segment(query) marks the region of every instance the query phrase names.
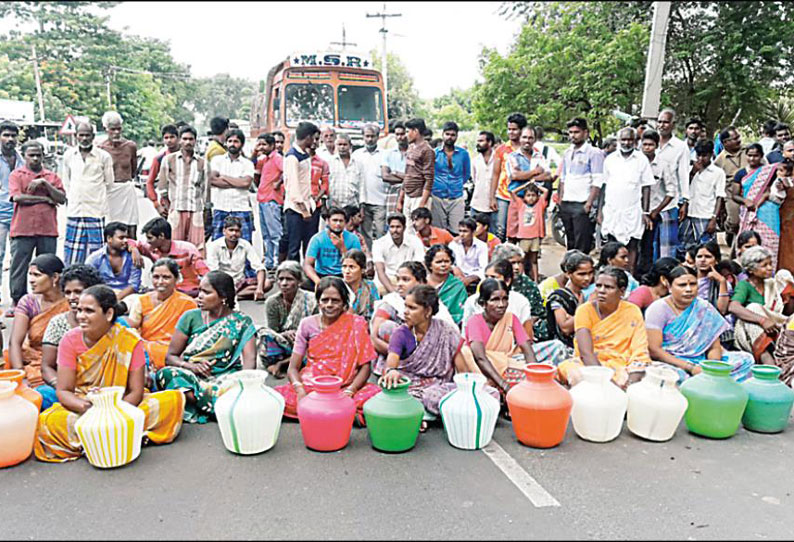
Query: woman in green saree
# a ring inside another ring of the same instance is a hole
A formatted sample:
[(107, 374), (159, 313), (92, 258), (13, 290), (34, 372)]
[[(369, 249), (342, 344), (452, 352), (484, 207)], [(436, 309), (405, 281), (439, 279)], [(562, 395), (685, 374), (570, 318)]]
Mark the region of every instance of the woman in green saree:
[(197, 302), (199, 308), (185, 312), (178, 322), (166, 356), (166, 366), (157, 372), (155, 379), (158, 390), (178, 389), (185, 390), (186, 402), (184, 420), (191, 423), (206, 423), (214, 412), (215, 401), (225, 390), (224, 384), (233, 382), (229, 377), (241, 369), (254, 369), (256, 364), (255, 325), (250, 317), (233, 310), (235, 305), (235, 288), (233, 278), (221, 271), (212, 271), (201, 280)]
[(454, 253), (444, 244), (435, 244), (428, 249), (425, 255), (425, 265), (428, 269), (427, 284), (437, 289), (439, 298), (449, 311), (456, 324), (460, 325), (463, 315), (463, 305), (468, 297), (465, 286), (462, 281), (453, 275), (451, 271), (455, 261)]

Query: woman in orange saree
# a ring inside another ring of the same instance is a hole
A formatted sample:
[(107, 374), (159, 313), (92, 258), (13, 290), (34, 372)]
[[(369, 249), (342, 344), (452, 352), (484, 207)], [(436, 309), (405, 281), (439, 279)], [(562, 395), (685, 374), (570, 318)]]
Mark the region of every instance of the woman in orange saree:
[(30, 264), (28, 276), (33, 291), (22, 297), (15, 308), (14, 319), (9, 348), (4, 354), (6, 368), (24, 369), (29, 386), (34, 388), (45, 384), (41, 374), (42, 352), (42, 340), (48, 324), (53, 317), (69, 310), (69, 305), (59, 285), (59, 280), (64, 267), (62, 261), (53, 254), (43, 254), (35, 258)]
[(176, 290), (176, 286), (179, 276), (179, 267), (175, 260), (163, 257), (154, 263), (151, 271), (153, 291), (139, 295), (135, 301), (131, 302), (130, 313), (126, 321), (132, 327), (138, 329), (143, 339), (150, 369), (153, 373), (164, 367), (168, 347), (179, 319), (184, 313), (197, 308), (195, 300), (191, 297)]
[(120, 386), (125, 388), (123, 400), (142, 409), (145, 415), (144, 437), (156, 444), (165, 444), (174, 440), (180, 431), (185, 402), (182, 392), (175, 390), (146, 394), (144, 387), (145, 358), (141, 341), (137, 334), (116, 322), (116, 297), (114, 291), (102, 284), (85, 289), (78, 304), (78, 327), (67, 332), (59, 345), (57, 391), (59, 401), (40, 415), (34, 450), (37, 459), (48, 462), (63, 462), (77, 459), (84, 453), (74, 428), (78, 418), (93, 406), (85, 397), (92, 388)]
[[(326, 375), (342, 377), (343, 392), (349, 395), (356, 402), (358, 420), (363, 425), (363, 404), (381, 390), (376, 384), (367, 382), (371, 369), (371, 363), (377, 356), (369, 337), (367, 321), (363, 318), (349, 313), (349, 292), (344, 282), (336, 277), (324, 277), (318, 285), (315, 293), (321, 313), (304, 318), (299, 326), (287, 374), (290, 383), (275, 387), (285, 398), (285, 417), (297, 418), (297, 403), (314, 389), (308, 378)], [(304, 368), (299, 370), (305, 357), (306, 363)]]

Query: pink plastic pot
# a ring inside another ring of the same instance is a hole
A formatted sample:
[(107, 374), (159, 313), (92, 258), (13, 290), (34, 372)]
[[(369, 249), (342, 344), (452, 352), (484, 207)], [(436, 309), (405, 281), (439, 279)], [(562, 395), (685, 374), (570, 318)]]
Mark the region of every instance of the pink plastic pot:
[(340, 450), (348, 444), (356, 411), (355, 402), (341, 391), (342, 379), (336, 376), (319, 376), (306, 380), (313, 390), (298, 404), (297, 409), (298, 417), (305, 445), (312, 450), (326, 452)]

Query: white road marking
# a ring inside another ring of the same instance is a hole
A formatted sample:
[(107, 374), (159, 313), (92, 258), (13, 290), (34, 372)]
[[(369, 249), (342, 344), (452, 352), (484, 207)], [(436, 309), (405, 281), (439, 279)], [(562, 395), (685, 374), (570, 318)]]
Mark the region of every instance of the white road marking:
[(481, 450), (531, 502), (536, 507), (561, 506), (559, 502), (550, 494), (531, 476), (494, 440)]

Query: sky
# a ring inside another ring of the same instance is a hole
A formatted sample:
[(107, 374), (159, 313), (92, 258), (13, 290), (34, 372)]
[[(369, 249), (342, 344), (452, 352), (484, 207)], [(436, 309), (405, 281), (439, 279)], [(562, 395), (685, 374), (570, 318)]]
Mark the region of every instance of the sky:
[[(264, 79), (269, 68), (296, 51), (328, 51), (330, 42), (341, 41), (343, 23), (346, 29), (346, 40), (358, 44), (348, 49), (364, 52), (377, 48), (379, 55), (382, 46), (381, 19), (367, 19), (365, 14), (383, 12), (384, 3), (380, 2), (123, 2), (107, 12), (110, 27), (123, 32), (157, 38), (170, 42), (172, 54), (176, 61), (190, 65), (192, 75), (202, 77), (223, 73), (255, 80)], [(519, 21), (507, 19), (497, 14), (501, 2), (388, 2), (386, 13), (402, 13), (401, 17), (387, 18), (388, 51), (398, 55), (414, 79), (415, 86), (421, 98), (433, 98), (445, 94), (452, 88), (469, 88), (479, 76), (478, 58), (483, 46), (497, 49), (502, 54), (507, 52), (521, 26)], [(220, 31), (226, 36), (214, 40), (210, 36)]]

